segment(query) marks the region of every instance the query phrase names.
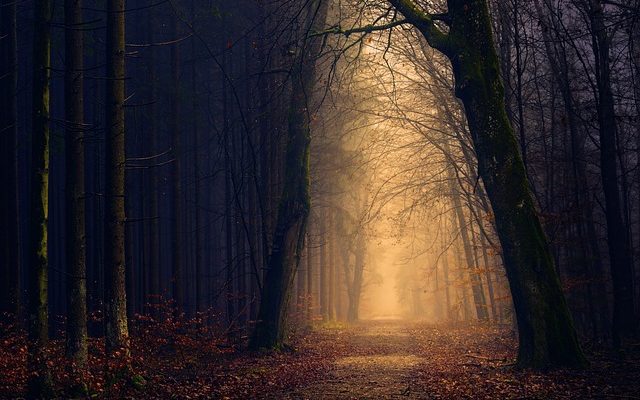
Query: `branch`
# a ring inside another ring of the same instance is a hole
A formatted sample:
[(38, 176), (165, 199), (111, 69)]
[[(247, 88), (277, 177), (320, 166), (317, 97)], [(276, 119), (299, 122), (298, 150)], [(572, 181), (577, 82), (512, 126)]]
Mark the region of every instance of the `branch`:
[(411, 0), (388, 0), (393, 6), (405, 16), (406, 20), (417, 28), (424, 36), (430, 46), (440, 51), (446, 55), (450, 55), (451, 51), (451, 44), (448, 38), (448, 35), (443, 32), (435, 25), (434, 21), (439, 20), (446, 23), (449, 18), (447, 14), (440, 14), (432, 15), (423, 11)]
[(368, 25), (361, 27), (352, 28), (352, 29), (343, 30), (339, 25), (329, 29), (323, 31), (315, 32), (309, 35), (309, 37), (321, 36), (331, 34), (337, 34), (341, 35), (348, 36), (355, 33), (361, 33), (368, 34), (377, 31), (387, 30), (405, 24), (410, 23), (406, 18), (401, 20), (397, 20), (386, 24), (380, 25)]

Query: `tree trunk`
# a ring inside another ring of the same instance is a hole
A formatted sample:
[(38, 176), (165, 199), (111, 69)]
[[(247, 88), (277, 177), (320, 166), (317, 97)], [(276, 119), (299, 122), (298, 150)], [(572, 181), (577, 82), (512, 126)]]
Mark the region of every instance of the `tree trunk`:
[[(582, 254), (582, 259), (578, 262), (587, 266), (587, 272), (594, 283), (590, 283), (589, 287), (593, 286), (601, 299), (606, 299), (606, 288), (604, 282), (602, 262), (595, 228), (592, 203), (589, 199), (586, 160), (584, 152), (584, 140), (587, 136), (579, 134), (577, 116), (573, 95), (571, 91), (568, 65), (564, 51), (555, 52), (551, 45), (557, 42), (551, 35), (546, 16), (539, 1), (535, 1), (536, 10), (539, 16), (547, 56), (555, 80), (559, 87), (567, 119), (570, 137), (572, 170), (575, 188), (574, 192), (577, 209), (584, 215), (584, 221), (579, 221), (577, 226)], [(607, 303), (601, 300), (598, 304), (599, 324), (603, 330), (607, 327), (608, 314)], [(587, 302), (594, 302), (590, 295)], [(594, 316), (594, 325), (598, 325)]]
[(450, 31), (444, 34), (433, 21), (432, 16), (423, 12), (409, 0), (390, 0), (423, 34), (431, 46), (442, 52), (451, 60), (455, 81), (455, 94), (463, 103), (478, 160), (479, 171), (493, 209), (517, 318), (520, 343), (517, 363), (521, 367), (583, 366), (585, 362), (553, 262), (546, 238), (537, 214), (514, 132), (505, 112), (504, 91), (500, 77), (499, 61), (494, 47), (488, 8), (485, 0), (449, 0), (446, 21)]
[(107, 0), (107, 11), (106, 69), (105, 120), (106, 127), (105, 150), (105, 187), (104, 192), (105, 204), (104, 241), (105, 329), (106, 351), (109, 356), (126, 360), (129, 354), (129, 345), (126, 300), (125, 269), (125, 192), (125, 125), (124, 120), (125, 80), (124, 0)]
[[(454, 176), (452, 168), (449, 168), (449, 180), (451, 189), (453, 205), (456, 216), (466, 263), (466, 269), (469, 273), (476, 315), (479, 320), (484, 321), (488, 319), (488, 312), (481, 279), (478, 273), (477, 263), (475, 258), (472, 253), (471, 242), (469, 235), (469, 230), (465, 222), (463, 209), (460, 197), (461, 195), (459, 188), (457, 187), (460, 183), (454, 181)], [(446, 146), (444, 151), (448, 151), (448, 146)]]
[(17, 128), (17, 47), (16, 24), (16, 2), (12, 0), (0, 0), (0, 111), (0, 176), (0, 180), (3, 184), (3, 190), (0, 196), (0, 319), (4, 318), (4, 313), (16, 318), (19, 314), (20, 270), (18, 255), (18, 227), (16, 157), (17, 148), (16, 144)]
[(361, 298), (363, 282), (365, 262), (366, 250), (364, 235), (361, 231), (357, 236), (355, 247), (355, 259), (353, 280), (351, 284), (351, 293), (348, 310), (347, 319), (350, 322), (358, 321), (359, 317), (359, 306)]
[(313, 249), (311, 227), (307, 231), (307, 265), (306, 292), (306, 317), (308, 321), (311, 321), (313, 317), (313, 303), (314, 299), (313, 292)]
[[(152, 168), (150, 171), (149, 184), (149, 213), (150, 217), (147, 225), (149, 239), (148, 288), (149, 297), (144, 300), (150, 304), (151, 315), (158, 317), (159, 313), (161, 292), (160, 285), (160, 243), (159, 220), (159, 168)], [(149, 84), (148, 95), (149, 108), (147, 121), (148, 129), (147, 133), (150, 142), (149, 147), (152, 155), (156, 155), (160, 153), (159, 148), (159, 136), (157, 126), (157, 105), (156, 107), (157, 94), (156, 85), (157, 85), (155, 48), (151, 46), (148, 51), (148, 74)], [(148, 36), (147, 41), (152, 44), (155, 40), (154, 29), (156, 20), (154, 11), (151, 8), (146, 27)]]
[(336, 280), (335, 252), (334, 237), (334, 225), (332, 213), (328, 211), (328, 223), (326, 235), (327, 249), (328, 255), (327, 259), (328, 263), (328, 281), (327, 314), (328, 320), (332, 321), (336, 319), (335, 306)]
[(31, 152), (32, 150), (29, 246), (29, 295), (28, 318), (29, 353), (29, 364), (31, 368), (29, 380), (29, 398), (46, 398), (53, 395), (50, 371), (47, 365), (47, 355), (44, 347), (48, 344), (48, 249), (47, 251), (49, 185), (50, 83), (51, 35), (52, 6), (49, 0), (37, 0), (34, 5), (33, 79), (32, 134)]
[[(172, 144), (173, 162), (171, 179), (173, 184), (172, 209), (173, 216), (171, 237), (173, 257), (172, 286), (175, 311), (176, 315), (180, 315), (184, 309), (184, 281), (183, 248), (182, 244), (183, 240), (182, 198), (181, 153), (181, 133), (178, 119), (180, 110), (179, 109), (180, 96), (179, 89), (179, 60), (178, 43), (174, 43), (171, 47), (171, 112), (169, 129), (172, 140)], [(171, 27), (171, 32), (173, 40), (177, 40), (178, 33), (177, 24), (177, 16), (172, 16)]]
[[(85, 194), (84, 132), (83, 71), (83, 41), (81, 0), (65, 0), (65, 101), (66, 191), (67, 218), (66, 225), (66, 247), (68, 267), (67, 310), (68, 315), (66, 345), (66, 356), (80, 369), (85, 369), (87, 361), (87, 335), (86, 278)], [(84, 383), (80, 381), (80, 392), (87, 392)], [(76, 376), (81, 379), (82, 374), (76, 372)]]
[[(203, 223), (202, 213), (201, 209), (204, 205), (202, 193), (203, 166), (201, 146), (206, 145), (205, 129), (199, 129), (198, 97), (195, 95), (198, 94), (196, 52), (197, 38), (191, 38), (191, 82), (192, 100), (191, 107), (192, 119), (194, 157), (195, 201), (194, 207), (195, 245), (195, 308), (197, 317), (201, 316), (197, 314), (204, 312), (206, 308), (205, 293), (207, 293), (212, 289), (208, 284), (208, 278), (203, 269), (203, 256), (204, 230), (208, 228)], [(196, 0), (191, 0), (191, 17), (195, 24), (196, 17), (195, 6)]]
[(634, 307), (632, 257), (627, 228), (624, 226), (621, 207), (616, 159), (616, 142), (617, 130), (613, 96), (610, 77), (609, 42), (607, 30), (604, 21), (603, 9), (600, 0), (591, 0), (590, 20), (593, 39), (593, 49), (596, 62), (596, 76), (598, 92), (598, 115), (600, 146), (600, 165), (605, 201), (607, 228), (607, 235), (614, 293), (613, 322), (613, 332), (614, 344), (619, 345), (621, 340), (631, 336), (637, 332), (637, 324)]
[(327, 230), (326, 213), (322, 213), (319, 217), (319, 236), (320, 240), (319, 247), (319, 293), (319, 298), (320, 312), (323, 321), (327, 321), (329, 316), (328, 295), (328, 279), (329, 275), (327, 251)]
[[(315, 60), (320, 51), (321, 39), (317, 38), (309, 39), (305, 37), (302, 42), (292, 70), (292, 93), (288, 116), (288, 138), (286, 149), (284, 185), (279, 205), (271, 252), (268, 261), (258, 319), (250, 344), (252, 348), (273, 348), (281, 345), (284, 337), (287, 309), (294, 272), (297, 268), (304, 245), (304, 238), (310, 206), (309, 182), (309, 159), (310, 141), (309, 98), (312, 94), (316, 76)], [(318, 0), (310, 3), (307, 13), (307, 30), (315, 30), (324, 25), (329, 5), (328, 1)]]

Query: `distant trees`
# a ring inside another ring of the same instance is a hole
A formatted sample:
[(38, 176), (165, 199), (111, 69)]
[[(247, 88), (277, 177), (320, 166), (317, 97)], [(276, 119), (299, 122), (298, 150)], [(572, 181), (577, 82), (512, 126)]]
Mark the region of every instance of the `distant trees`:
[(595, 75), (597, 89), (595, 93), (600, 144), (600, 162), (601, 176), (604, 194), (609, 254), (614, 295), (613, 320), (613, 337), (618, 346), (622, 337), (628, 338), (637, 332), (638, 326), (634, 305), (633, 282), (633, 260), (628, 228), (625, 227), (620, 199), (620, 191), (618, 181), (618, 155), (616, 142), (618, 138), (615, 105), (612, 89), (609, 43), (610, 37), (605, 23), (603, 5), (600, 0), (591, 0), (587, 11), (589, 18), (595, 64)]

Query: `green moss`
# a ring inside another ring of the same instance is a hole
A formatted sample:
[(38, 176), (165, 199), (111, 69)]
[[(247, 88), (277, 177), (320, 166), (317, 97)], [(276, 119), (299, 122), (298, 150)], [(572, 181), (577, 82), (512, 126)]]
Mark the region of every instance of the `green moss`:
[(142, 376), (138, 374), (136, 374), (131, 377), (129, 382), (134, 389), (140, 390), (144, 388), (147, 384), (147, 383), (146, 379)]

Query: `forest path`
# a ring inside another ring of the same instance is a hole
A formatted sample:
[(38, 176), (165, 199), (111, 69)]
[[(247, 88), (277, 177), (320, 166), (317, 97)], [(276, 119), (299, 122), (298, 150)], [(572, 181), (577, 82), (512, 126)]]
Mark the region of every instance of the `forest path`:
[(272, 398), (297, 399), (391, 399), (424, 398), (428, 397), (415, 383), (420, 372), (425, 370), (427, 362), (426, 358), (417, 355), (418, 341), (425, 338), (415, 334), (415, 328), (412, 323), (400, 320), (379, 320), (363, 322), (347, 331), (336, 330), (336, 332), (320, 339), (332, 341), (329, 345), (338, 349), (330, 373), (304, 387), (297, 388), (286, 393), (281, 393)]

